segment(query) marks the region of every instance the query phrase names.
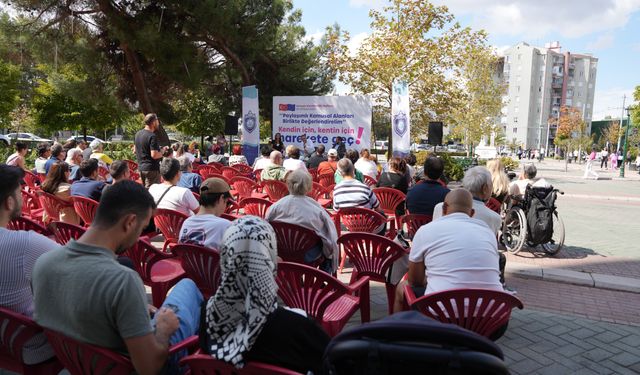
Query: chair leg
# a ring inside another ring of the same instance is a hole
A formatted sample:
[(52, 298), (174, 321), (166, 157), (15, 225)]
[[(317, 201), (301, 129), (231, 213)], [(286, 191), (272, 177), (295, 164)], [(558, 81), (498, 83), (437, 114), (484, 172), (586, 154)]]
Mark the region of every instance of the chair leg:
[(396, 288), (397, 287), (392, 284), (386, 283), (385, 286), (387, 294), (388, 302), (388, 311), (390, 315), (393, 314), (393, 310), (395, 299), (395, 292)]
[(343, 249), (342, 251), (341, 249), (341, 258), (339, 267), (339, 271), (342, 275), (343, 271), (343, 269), (345, 262), (346, 258), (346, 254)]
[(360, 300), (361, 323), (365, 323), (370, 322), (370, 285), (368, 281), (366, 285), (362, 288), (359, 296)]

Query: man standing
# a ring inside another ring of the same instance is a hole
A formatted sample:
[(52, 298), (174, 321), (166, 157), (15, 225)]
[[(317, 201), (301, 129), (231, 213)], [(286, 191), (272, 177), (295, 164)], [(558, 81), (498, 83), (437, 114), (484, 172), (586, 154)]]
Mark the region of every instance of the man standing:
[(439, 181), (444, 170), (444, 162), (439, 158), (435, 156), (430, 156), (425, 160), (424, 167), (424, 179), (418, 183), (408, 191), (406, 201), (407, 210), (412, 214), (420, 214), (433, 216), (433, 210), (436, 205), (444, 201), (445, 196), (449, 193), (449, 189), (441, 185)]
[(159, 128), (159, 121), (156, 114), (150, 113), (145, 116), (144, 121), (145, 127), (136, 133), (135, 138), (135, 152), (142, 181), (145, 187), (148, 188), (153, 184), (160, 183), (159, 161), (162, 157), (163, 153), (167, 148), (166, 146), (161, 149), (158, 144), (156, 135), (153, 133)]
[(303, 154), (304, 157), (301, 159), (306, 159), (310, 157), (315, 151), (315, 147), (313, 143), (310, 139), (308, 139), (306, 134), (303, 134), (301, 137), (302, 148)]
[(343, 139), (340, 135), (335, 138), (336, 143), (334, 144), (333, 148), (337, 150), (338, 159), (340, 159), (344, 158), (346, 151), (346, 146), (343, 141)]

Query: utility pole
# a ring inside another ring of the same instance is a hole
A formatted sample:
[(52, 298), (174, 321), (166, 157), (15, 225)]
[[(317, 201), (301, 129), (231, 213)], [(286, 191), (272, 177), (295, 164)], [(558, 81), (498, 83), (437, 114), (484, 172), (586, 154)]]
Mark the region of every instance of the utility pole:
[(625, 177), (625, 165), (627, 157), (626, 158), (627, 153), (628, 141), (629, 133), (629, 129), (631, 125), (631, 121), (630, 112), (631, 108), (627, 107), (626, 109), (627, 113), (627, 126), (625, 131), (625, 135), (623, 151), (622, 157), (622, 164), (620, 167), (620, 177), (623, 178)]
[(620, 150), (622, 135), (622, 130), (624, 115), (625, 108), (626, 94), (624, 94), (623, 97), (623, 104), (621, 110), (620, 125), (619, 136), (616, 149), (616, 152)]

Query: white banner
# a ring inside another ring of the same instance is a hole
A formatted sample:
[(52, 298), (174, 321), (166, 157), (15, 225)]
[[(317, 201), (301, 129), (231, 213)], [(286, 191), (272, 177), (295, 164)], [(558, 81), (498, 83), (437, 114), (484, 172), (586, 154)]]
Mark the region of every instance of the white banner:
[(243, 155), (245, 155), (249, 164), (252, 165), (255, 158), (258, 156), (260, 143), (259, 111), (258, 92), (256, 86), (247, 86), (242, 88), (242, 143)]
[(392, 90), (392, 134), (393, 156), (406, 156), (410, 151), (411, 140), (410, 135), (410, 117), (409, 94), (408, 85), (406, 81), (394, 80)]
[(301, 135), (306, 134), (308, 139), (316, 146), (323, 144), (327, 150), (335, 146), (337, 136), (342, 137), (347, 149), (359, 150), (365, 148), (369, 149), (371, 141), (371, 127), (372, 107), (369, 97), (365, 96), (291, 96), (281, 97), (275, 96), (273, 100), (273, 137), (277, 133), (281, 133), (284, 145), (294, 145), (301, 147)]

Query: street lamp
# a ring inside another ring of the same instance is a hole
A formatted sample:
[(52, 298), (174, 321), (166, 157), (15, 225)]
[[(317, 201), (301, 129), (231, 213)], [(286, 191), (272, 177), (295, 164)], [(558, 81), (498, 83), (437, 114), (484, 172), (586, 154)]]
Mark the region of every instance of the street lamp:
[(630, 113), (631, 107), (628, 107), (625, 109), (627, 113), (627, 126), (625, 132), (625, 136), (623, 149), (622, 160), (622, 164), (620, 168), (620, 172), (619, 177), (624, 178), (625, 168), (626, 159), (628, 142), (629, 131), (631, 124), (631, 120)]

